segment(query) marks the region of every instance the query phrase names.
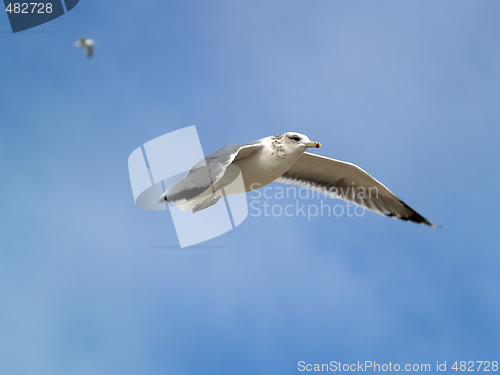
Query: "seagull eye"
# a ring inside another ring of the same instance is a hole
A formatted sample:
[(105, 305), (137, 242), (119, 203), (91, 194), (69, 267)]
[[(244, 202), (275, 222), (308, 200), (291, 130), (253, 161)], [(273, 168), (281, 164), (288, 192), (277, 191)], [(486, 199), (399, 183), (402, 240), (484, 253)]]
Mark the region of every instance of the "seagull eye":
[(300, 141), (300, 137), (296, 135), (289, 137), (291, 140), (296, 141)]

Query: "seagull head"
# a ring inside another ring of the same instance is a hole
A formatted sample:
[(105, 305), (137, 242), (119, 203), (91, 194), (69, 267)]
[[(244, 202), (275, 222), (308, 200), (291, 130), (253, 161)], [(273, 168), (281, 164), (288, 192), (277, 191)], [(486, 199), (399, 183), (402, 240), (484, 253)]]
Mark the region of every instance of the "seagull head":
[(306, 135), (295, 132), (287, 132), (282, 135), (285, 143), (289, 146), (296, 148), (302, 149), (302, 151), (310, 147), (319, 148), (322, 146), (319, 142), (311, 141)]

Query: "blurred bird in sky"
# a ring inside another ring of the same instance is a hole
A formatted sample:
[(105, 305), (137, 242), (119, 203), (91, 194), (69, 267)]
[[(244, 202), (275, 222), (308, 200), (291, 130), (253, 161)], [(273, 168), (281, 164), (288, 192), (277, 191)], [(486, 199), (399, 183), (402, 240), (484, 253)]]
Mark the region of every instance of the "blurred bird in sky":
[(84, 37), (80, 37), (74, 44), (74, 46), (78, 48), (82, 48), (86, 50), (87, 57), (90, 58), (93, 56), (94, 50), (94, 41), (91, 39)]

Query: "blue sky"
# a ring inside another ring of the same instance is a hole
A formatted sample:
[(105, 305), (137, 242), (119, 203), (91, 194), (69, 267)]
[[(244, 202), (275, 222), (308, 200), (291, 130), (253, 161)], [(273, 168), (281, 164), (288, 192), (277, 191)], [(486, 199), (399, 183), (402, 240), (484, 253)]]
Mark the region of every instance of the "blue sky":
[[(125, 1), (82, 2), (69, 13), (35, 29), (11, 35), (6, 13), (0, 15), (1, 74), (0, 129), (0, 168), (3, 177), (0, 249), (0, 374), (297, 374), (297, 362), (364, 361), (403, 363), (467, 360), (499, 360), (500, 321), (498, 219), (500, 85), (500, 4), (493, 1), (182, 1)], [(324, 144), (319, 154), (353, 162), (368, 171), (423, 215), (445, 226), (441, 231), (368, 213), (362, 217), (316, 218), (308, 221), (302, 217), (250, 217), (233, 231), (193, 248), (179, 249), (171, 218), (165, 213), (139, 210), (133, 203), (127, 168), (127, 156), (145, 141), (195, 123), (206, 153), (231, 143), (240, 143), (294, 129)], [(71, 45), (80, 34), (96, 39), (96, 52), (91, 61)]]

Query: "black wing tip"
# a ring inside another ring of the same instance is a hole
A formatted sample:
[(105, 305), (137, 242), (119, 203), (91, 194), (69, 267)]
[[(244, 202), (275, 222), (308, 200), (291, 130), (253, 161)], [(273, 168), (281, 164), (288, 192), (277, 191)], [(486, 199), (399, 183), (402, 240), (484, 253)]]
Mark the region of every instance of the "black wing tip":
[(407, 215), (403, 216), (400, 216), (393, 213), (387, 213), (386, 216), (392, 217), (406, 221), (410, 221), (419, 224), (424, 224), (434, 228), (438, 228), (443, 229), (442, 225), (436, 224), (430, 221), (421, 215), (409, 206), (404, 202), (400, 200), (400, 201), (408, 211), (409, 211)]
[(187, 189), (177, 192), (169, 193), (171, 194), (164, 193), (160, 199), (165, 201), (168, 202), (173, 202), (181, 200), (187, 200), (192, 199), (199, 195), (202, 192), (206, 190), (206, 188), (193, 188), (191, 189)]

